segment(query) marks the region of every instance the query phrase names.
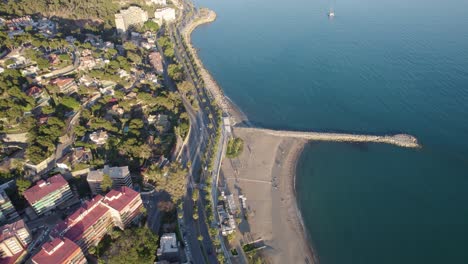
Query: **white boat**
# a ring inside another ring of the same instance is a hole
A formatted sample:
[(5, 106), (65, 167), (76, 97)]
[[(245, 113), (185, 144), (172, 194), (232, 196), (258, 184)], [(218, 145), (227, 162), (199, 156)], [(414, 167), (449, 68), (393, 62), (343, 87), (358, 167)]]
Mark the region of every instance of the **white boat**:
[(335, 16), (335, 12), (332, 10), (331, 9), (328, 13), (328, 17), (330, 17), (330, 18)]

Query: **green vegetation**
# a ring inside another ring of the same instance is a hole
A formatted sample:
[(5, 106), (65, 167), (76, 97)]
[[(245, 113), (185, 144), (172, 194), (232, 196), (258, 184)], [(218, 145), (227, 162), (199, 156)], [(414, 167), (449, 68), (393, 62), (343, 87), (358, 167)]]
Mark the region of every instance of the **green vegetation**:
[(22, 196), (23, 196), (24, 191), (28, 189), (32, 184), (29, 180), (25, 179), (17, 179), (16, 182), (17, 187), (19, 195)]
[(230, 139), (229, 139), (226, 152), (226, 157), (231, 158), (235, 158), (239, 156), (242, 153), (244, 144), (242, 139), (240, 138), (232, 138)]
[(171, 78), (172, 79), (177, 82), (180, 81), (182, 81), (184, 78), (184, 74), (183, 70), (181, 66), (177, 64), (170, 64), (168, 67), (168, 74)]
[(149, 169), (145, 172), (143, 174), (149, 182), (154, 183), (157, 191), (164, 191), (170, 194), (172, 201), (177, 203), (182, 197), (185, 193), (187, 169), (183, 168), (180, 163), (174, 162), (167, 166), (161, 169), (155, 164), (151, 165)]
[(101, 184), (101, 188), (104, 193), (107, 193), (112, 187), (112, 180), (108, 174), (104, 174), (103, 177)]
[(149, 20), (145, 22), (143, 28), (144, 31), (148, 31), (157, 32), (159, 29), (159, 25), (155, 22), (153, 20)]
[(123, 231), (117, 230), (113, 231), (101, 241), (97, 247), (92, 249), (92, 254), (97, 255), (99, 262), (116, 264), (137, 263), (154, 263), (156, 248), (157, 250), (157, 243), (158, 239), (157, 235), (153, 234), (151, 230), (146, 227), (139, 228), (131, 228)]
[(119, 10), (119, 6), (114, 0), (57, 0), (53, 1), (47, 0), (8, 0), (0, 6), (0, 13), (19, 16), (36, 14), (39, 13), (47, 17), (54, 16), (75, 20), (89, 20), (89, 22), (94, 21), (94, 23), (104, 20), (105, 25), (109, 27), (114, 24), (114, 14)]
[(195, 203), (199, 198), (199, 191), (196, 187), (195, 189), (193, 189), (192, 195), (192, 199)]
[(247, 253), (251, 251), (254, 251), (256, 249), (254, 245), (252, 244), (244, 244), (242, 247), (244, 252)]

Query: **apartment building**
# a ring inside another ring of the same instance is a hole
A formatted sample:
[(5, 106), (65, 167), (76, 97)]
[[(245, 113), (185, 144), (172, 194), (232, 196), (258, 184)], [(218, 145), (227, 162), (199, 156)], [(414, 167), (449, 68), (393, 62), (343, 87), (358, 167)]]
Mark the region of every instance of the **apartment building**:
[(109, 208), (114, 219), (114, 225), (119, 227), (122, 230), (141, 215), (141, 209), (143, 206), (142, 200), (140, 194), (132, 189), (124, 186), (116, 190), (112, 190), (106, 195), (102, 201), (104, 205), (105, 205)]
[(19, 220), (19, 216), (11, 201), (3, 189), (0, 189), (0, 225), (1, 225), (13, 222)]
[(165, 8), (156, 9), (155, 13), (154, 14), (154, 20), (160, 25), (162, 25), (163, 22), (165, 22), (169, 23), (175, 21), (176, 17), (176, 11), (174, 8), (168, 7), (163, 7)]
[(66, 238), (56, 238), (49, 242), (45, 243), (40, 251), (30, 259), (33, 264), (50, 264), (54, 263), (67, 264), (86, 264), (87, 261), (80, 247), (76, 244), (70, 240)]
[(19, 220), (13, 223), (5, 225), (0, 228), (0, 263), (14, 263), (18, 261), (23, 257), (26, 252), (27, 246), (31, 241), (31, 237), (30, 232), (23, 220)]
[(49, 235), (53, 238), (67, 238), (77, 244), (85, 252), (92, 246), (97, 245), (102, 238), (115, 226), (123, 229), (140, 216), (141, 214), (142, 201), (139, 193), (127, 187), (122, 187), (117, 190), (113, 190), (104, 197), (100, 195), (95, 196), (92, 200), (88, 201), (80, 208), (55, 227)]
[(115, 20), (117, 31), (120, 34), (126, 33), (129, 28), (130, 27), (136, 25), (140, 25), (147, 21), (148, 19), (148, 13), (139, 7), (134, 6), (130, 6), (128, 9), (124, 9), (119, 12), (120, 13), (115, 14)]
[(118, 167), (110, 167), (106, 164), (103, 169), (95, 170), (88, 173), (87, 177), (87, 181), (93, 194), (95, 195), (102, 192), (101, 184), (103, 180), (104, 175), (109, 175), (112, 181), (112, 188), (115, 189), (120, 187), (125, 186), (132, 188), (133, 185), (128, 166)]
[(35, 186), (28, 189), (23, 193), (25, 198), (33, 208), (37, 215), (41, 215), (50, 211), (54, 209), (59, 205), (72, 198), (73, 196), (67, 181), (63, 177), (63, 176), (59, 174), (49, 178), (46, 181), (42, 180), (38, 181)]

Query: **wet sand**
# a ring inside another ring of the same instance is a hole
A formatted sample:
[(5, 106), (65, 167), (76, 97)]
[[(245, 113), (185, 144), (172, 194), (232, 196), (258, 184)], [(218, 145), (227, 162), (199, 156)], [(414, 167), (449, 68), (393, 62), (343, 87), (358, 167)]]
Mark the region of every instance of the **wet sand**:
[(303, 148), (307, 141), (302, 139), (286, 138), (234, 129), (234, 135), (244, 140), (244, 150), (240, 157), (235, 159), (224, 159), (222, 167), (224, 179), (231, 193), (236, 195), (243, 194), (247, 197), (248, 215), (248, 223), (244, 222), (238, 225), (243, 237), (241, 239), (244, 243), (260, 239), (265, 241), (266, 248), (261, 251), (267, 263), (318, 263), (314, 259), (314, 255), (307, 238), (297, 206), (294, 189), (295, 167)]

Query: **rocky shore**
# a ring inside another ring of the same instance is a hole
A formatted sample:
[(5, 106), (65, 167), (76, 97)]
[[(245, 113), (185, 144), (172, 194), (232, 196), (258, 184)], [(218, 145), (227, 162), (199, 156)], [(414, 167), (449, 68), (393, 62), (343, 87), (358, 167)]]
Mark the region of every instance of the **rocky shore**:
[(247, 121), (247, 118), (239, 108), (234, 105), (234, 103), (225, 96), (223, 91), (220, 87), (216, 81), (209, 72), (204, 66), (203, 63), (199, 57), (198, 54), (191, 41), (191, 35), (194, 30), (199, 26), (210, 23), (216, 20), (217, 14), (213, 11), (205, 8), (201, 8), (195, 18), (184, 28), (182, 32), (183, 36), (186, 41), (189, 50), (191, 54), (193, 54), (195, 62), (199, 69), (199, 72), (207, 90), (214, 100), (222, 110), (230, 116), (233, 124), (239, 123)]

